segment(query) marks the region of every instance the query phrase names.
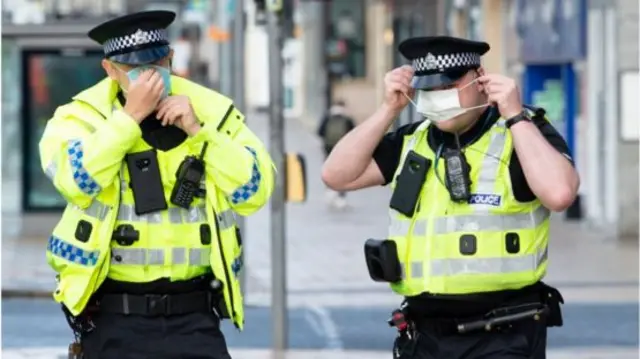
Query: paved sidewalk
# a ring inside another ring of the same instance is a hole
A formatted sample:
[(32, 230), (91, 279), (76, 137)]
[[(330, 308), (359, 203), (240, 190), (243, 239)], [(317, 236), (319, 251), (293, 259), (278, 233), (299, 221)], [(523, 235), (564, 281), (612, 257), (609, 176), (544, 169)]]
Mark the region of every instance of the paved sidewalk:
[[(391, 357), (391, 352), (369, 351), (338, 351), (294, 350), (278, 355), (270, 350), (235, 350), (231, 347), (230, 352), (233, 358), (250, 359), (387, 359)], [(581, 349), (558, 350), (548, 351), (547, 358), (550, 359), (637, 359), (639, 354), (638, 349), (621, 350), (614, 348), (597, 348), (599, 349), (579, 350)], [(62, 359), (67, 358), (66, 353), (66, 348), (38, 348), (40, 349), (20, 350), (2, 350), (2, 359)]]
[[(320, 167), (323, 160), (319, 141), (299, 121), (286, 121), (287, 150), (306, 155), (309, 199), (305, 204), (288, 204), (287, 209), (287, 265), (290, 306), (357, 306), (396, 305), (399, 299), (388, 290), (386, 285), (372, 282), (366, 271), (362, 246), (365, 239), (385, 237), (387, 223), (386, 206), (390, 192), (385, 188), (374, 188), (348, 194), (350, 208), (343, 211), (330, 210), (325, 203), (325, 189), (320, 179)], [(638, 302), (638, 243), (621, 242), (589, 229), (587, 224), (565, 222), (562, 218), (554, 218), (552, 225), (551, 260), (547, 282), (560, 286), (567, 302)], [(2, 244), (2, 287), (4, 295), (35, 293), (48, 295), (54, 287), (53, 273), (45, 262), (45, 238), (5, 238)], [(252, 305), (270, 306), (270, 264), (269, 211), (267, 207), (248, 219), (246, 235), (247, 303)], [(250, 117), (250, 127), (263, 139), (268, 139), (268, 117), (258, 114)]]

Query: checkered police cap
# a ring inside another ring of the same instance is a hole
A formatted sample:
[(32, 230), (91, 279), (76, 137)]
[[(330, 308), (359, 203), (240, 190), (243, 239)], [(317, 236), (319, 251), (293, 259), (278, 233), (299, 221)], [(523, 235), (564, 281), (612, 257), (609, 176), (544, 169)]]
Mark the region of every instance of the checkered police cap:
[(434, 88), (451, 84), (470, 70), (478, 68), (481, 64), (481, 57), (490, 49), (487, 43), (446, 36), (434, 36), (413, 38), (403, 41), (399, 46), (399, 50), (404, 57), (411, 62), (414, 70), (413, 87), (419, 89), (425, 89)]
[(169, 41), (168, 32), (166, 29), (162, 29), (145, 31), (140, 29), (138, 29), (135, 33), (119, 37), (112, 38), (106, 41), (103, 45), (105, 55), (108, 56), (111, 54), (118, 53), (143, 46), (158, 44), (159, 45), (167, 45)]
[(117, 62), (134, 65), (153, 62), (167, 56), (169, 52), (169, 36), (167, 28), (175, 19), (176, 14), (169, 11), (146, 11), (127, 15), (110, 20), (97, 26), (88, 32), (88, 36), (95, 41), (103, 46), (105, 57)]
[(471, 68), (476, 68), (480, 66), (480, 55), (477, 53), (467, 52), (465, 53), (458, 53), (435, 55), (428, 53), (426, 56), (417, 58), (412, 61), (412, 66), (415, 73), (426, 73), (432, 71), (438, 71), (443, 72), (450, 69)]

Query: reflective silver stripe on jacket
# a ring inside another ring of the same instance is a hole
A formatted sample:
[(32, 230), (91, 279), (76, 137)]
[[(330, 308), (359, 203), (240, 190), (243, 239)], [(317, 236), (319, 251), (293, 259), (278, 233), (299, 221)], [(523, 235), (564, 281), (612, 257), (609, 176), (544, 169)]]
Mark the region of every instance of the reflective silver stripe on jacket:
[(550, 217), (550, 211), (540, 204), (537, 209), (530, 213), (506, 214), (498, 215), (486, 213), (463, 215), (436, 218), (434, 221), (434, 234), (445, 234), (457, 232), (505, 231), (510, 230), (533, 229), (540, 225)]
[[(176, 248), (164, 249), (128, 248), (111, 248), (111, 265), (183, 265), (187, 264), (190, 266), (208, 266), (210, 262), (210, 247), (196, 248), (187, 249), (182, 247), (174, 247)], [(171, 253), (166, 256), (165, 253)]]
[(138, 222), (157, 223), (162, 223), (162, 217), (161, 212), (157, 212), (140, 215), (135, 214), (135, 208), (133, 205), (129, 205), (121, 204), (118, 210), (117, 220), (120, 221)]
[(192, 207), (187, 210), (183, 208), (168, 208), (168, 215), (170, 223), (176, 224), (185, 223), (192, 223), (205, 222), (207, 219), (206, 209), (204, 205)]
[(403, 237), (409, 235), (426, 235), (427, 231), (426, 229), (427, 221), (417, 221), (410, 234), (409, 230), (411, 229), (412, 219), (405, 217), (400, 217), (397, 211), (390, 209), (389, 212), (390, 222), (388, 231), (389, 237), (395, 237), (399, 236)]
[(47, 177), (53, 182), (55, 179), (55, 178), (57, 171), (57, 163), (55, 157), (46, 167), (44, 172)]
[[(511, 230), (532, 229), (542, 224), (550, 215), (550, 211), (540, 204), (537, 209), (530, 213), (506, 214), (474, 213), (474, 214), (437, 217), (433, 219), (433, 235), (441, 235), (458, 232), (504, 231)], [(414, 229), (409, 233), (411, 223), (411, 219), (398, 218), (395, 211), (391, 210), (391, 223), (389, 229), (389, 236), (424, 236), (428, 235), (428, 219), (416, 219)]]
[[(168, 221), (172, 224), (195, 223), (203, 223), (207, 221), (206, 206), (203, 204), (188, 209), (173, 207), (167, 210)], [(163, 222), (162, 212), (158, 212), (141, 215), (136, 215), (134, 205), (126, 205), (122, 204), (119, 208), (117, 219), (120, 221), (153, 223), (155, 224)], [(234, 211), (230, 209), (217, 214), (218, 225), (221, 231), (233, 227), (236, 223)]]
[(70, 204), (70, 206), (76, 210), (83, 212), (86, 215), (97, 219), (101, 221), (104, 221), (110, 209), (110, 207), (99, 201), (94, 199), (91, 203), (89, 207), (83, 209), (76, 205)]
[(125, 193), (129, 187), (125, 177), (126, 166), (126, 162), (122, 161), (119, 175), (120, 181), (120, 190), (121, 194)]
[(229, 209), (228, 210), (221, 212), (217, 214), (218, 225), (220, 230), (224, 230), (232, 227), (235, 226), (236, 222), (235, 212), (233, 210)]
[[(489, 133), (491, 137), (486, 153), (484, 155), (479, 171), (476, 186), (475, 193), (480, 194), (489, 195), (494, 193), (496, 180), (500, 168), (506, 140), (506, 129), (504, 120), (500, 120), (494, 125), (501, 129), (497, 131), (493, 130)], [(476, 210), (482, 210), (496, 207), (489, 204), (474, 203), (472, 207)]]
[[(536, 253), (527, 255), (492, 258), (480, 258), (474, 257), (447, 259), (434, 259), (430, 261), (430, 277), (463, 275), (472, 274), (506, 274), (522, 272), (528, 272), (537, 270), (548, 259), (548, 247), (546, 246)], [(424, 277), (423, 266), (422, 262), (414, 261), (409, 264), (411, 270), (410, 274), (410, 278), (417, 279)], [(403, 278), (406, 276), (406, 269), (402, 268)]]

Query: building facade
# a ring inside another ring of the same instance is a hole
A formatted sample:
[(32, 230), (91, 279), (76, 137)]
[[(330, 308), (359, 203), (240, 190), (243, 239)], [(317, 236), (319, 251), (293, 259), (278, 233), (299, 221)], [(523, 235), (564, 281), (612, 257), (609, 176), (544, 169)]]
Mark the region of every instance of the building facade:
[(586, 193), (586, 211), (590, 223), (610, 230), (612, 234), (622, 238), (638, 240), (639, 193), (638, 162), (638, 100), (640, 93), (638, 89), (639, 75), (638, 29), (639, 3), (634, 0), (624, 0), (610, 1), (588, 0), (588, 58), (584, 71), (588, 84), (586, 88), (584, 105), (588, 129), (586, 138), (587, 150), (587, 164), (584, 172)]
[(639, 33), (640, 3), (636, 0), (616, 0), (616, 13), (615, 13), (617, 36), (616, 46), (620, 85), (620, 108), (618, 112), (621, 125), (620, 137), (618, 143), (620, 155), (617, 162), (618, 178), (617, 188), (622, 188), (626, 190), (618, 192), (618, 214), (616, 218), (618, 234), (631, 239), (638, 240), (639, 234), (639, 227), (638, 223), (640, 194), (638, 186), (640, 182), (639, 175), (639, 141), (640, 133), (638, 120), (640, 116), (637, 101), (640, 97), (639, 82), (640, 84), (639, 51), (640, 42)]

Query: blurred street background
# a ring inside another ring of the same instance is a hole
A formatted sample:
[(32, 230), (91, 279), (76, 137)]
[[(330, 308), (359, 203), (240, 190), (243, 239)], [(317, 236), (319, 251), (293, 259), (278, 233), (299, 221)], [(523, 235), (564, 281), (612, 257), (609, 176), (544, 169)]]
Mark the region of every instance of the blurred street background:
[[(307, 202), (286, 204), (286, 242), (289, 358), (390, 358), (395, 331), (385, 324), (390, 313), (401, 301), (385, 285), (372, 282), (367, 274), (362, 245), (366, 239), (386, 236), (389, 190), (383, 187), (348, 194), (348, 207), (338, 210), (329, 206), (319, 172), (325, 155), (315, 131), (331, 100), (344, 99), (348, 111), (359, 123), (375, 110), (382, 97), (384, 72), (406, 63), (397, 52), (397, 43), (411, 36), (446, 34), (490, 42), (491, 50), (483, 59), (487, 71), (509, 75), (519, 81), (525, 102), (546, 108), (551, 121), (565, 137), (575, 157), (583, 181), (579, 200), (566, 212), (553, 217), (548, 283), (558, 287), (564, 295), (565, 326), (549, 330), (550, 359), (570, 358), (613, 359), (638, 358), (639, 126), (639, 0), (294, 0), (286, 3), (285, 38), (282, 49), (286, 151), (305, 156), (308, 193)], [(55, 108), (105, 76), (99, 63), (103, 51), (84, 36), (89, 28), (110, 17), (147, 9), (166, 9), (178, 12), (178, 19), (171, 29), (175, 54), (174, 71), (241, 101), (249, 127), (269, 143), (269, 46), (263, 1), (245, 0), (240, 18), (236, 0), (2, 0), (2, 357), (7, 358), (64, 358), (72, 336), (60, 309), (51, 298), (55, 275), (45, 262), (46, 241), (65, 204), (40, 169), (37, 141)], [(225, 323), (225, 333), (234, 358), (270, 358), (272, 344), (270, 207), (244, 221), (246, 329), (242, 334)], [(397, 125), (420, 120), (410, 107), (402, 115)]]

